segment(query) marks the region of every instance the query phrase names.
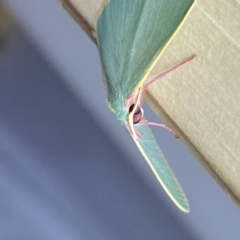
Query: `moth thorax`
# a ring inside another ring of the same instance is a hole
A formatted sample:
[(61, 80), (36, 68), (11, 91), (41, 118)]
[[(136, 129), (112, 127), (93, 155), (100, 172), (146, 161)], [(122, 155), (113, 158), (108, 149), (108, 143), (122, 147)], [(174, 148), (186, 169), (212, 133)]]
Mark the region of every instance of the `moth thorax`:
[[(136, 124), (140, 122), (143, 117), (143, 114), (144, 112), (142, 108), (138, 106), (135, 111), (133, 117), (133, 123)], [(129, 113), (131, 113), (133, 110), (135, 105), (133, 103), (129, 109)]]

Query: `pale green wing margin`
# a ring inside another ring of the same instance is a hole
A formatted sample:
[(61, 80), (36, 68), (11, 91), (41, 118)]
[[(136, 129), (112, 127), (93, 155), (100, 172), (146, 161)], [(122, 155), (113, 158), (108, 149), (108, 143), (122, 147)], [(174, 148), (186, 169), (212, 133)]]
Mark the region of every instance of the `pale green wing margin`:
[(134, 125), (142, 136), (141, 140), (134, 140), (139, 149), (150, 166), (153, 172), (160, 183), (166, 192), (173, 201), (181, 210), (185, 212), (189, 212), (190, 210), (188, 202), (182, 189), (167, 162), (163, 154), (159, 148), (149, 127), (145, 125)]

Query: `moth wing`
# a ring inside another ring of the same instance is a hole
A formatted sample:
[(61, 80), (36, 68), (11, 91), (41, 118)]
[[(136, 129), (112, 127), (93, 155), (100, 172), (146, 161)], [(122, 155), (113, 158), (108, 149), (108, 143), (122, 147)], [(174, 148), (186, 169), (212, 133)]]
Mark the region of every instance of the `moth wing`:
[(113, 106), (115, 104), (124, 105), (126, 98), (135, 90), (140, 86), (158, 58), (173, 36), (185, 18), (195, 1), (193, 0), (110, 0), (106, 5), (97, 20), (96, 25), (97, 40), (103, 67), (105, 78), (105, 84), (107, 88), (108, 99), (108, 103)]
[(137, 140), (133, 138), (137, 146), (142, 154), (149, 165), (154, 174), (168, 195), (177, 206), (180, 209), (185, 212), (189, 212), (190, 210), (188, 202), (182, 189), (171, 169), (166, 160), (163, 154), (158, 146), (152, 133), (150, 129), (147, 125), (134, 125), (142, 136), (141, 140)]

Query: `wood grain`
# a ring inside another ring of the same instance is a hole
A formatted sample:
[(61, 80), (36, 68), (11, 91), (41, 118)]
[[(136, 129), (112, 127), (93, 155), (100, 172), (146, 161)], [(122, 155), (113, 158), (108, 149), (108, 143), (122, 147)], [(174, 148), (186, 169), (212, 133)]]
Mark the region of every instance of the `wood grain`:
[[(198, 0), (189, 16), (175, 37), (169, 45), (148, 77), (150, 79), (194, 54), (198, 55), (193, 61), (176, 70), (160, 81), (150, 87), (147, 96), (147, 101), (151, 108), (158, 114), (160, 118), (178, 134), (181, 140), (219, 184), (232, 198), (239, 207), (240, 205), (240, 101), (240, 4), (238, 0), (220, 0), (216, 1)], [(105, 3), (105, 0), (61, 0), (62, 4), (83, 28), (94, 41), (94, 25), (99, 14)]]

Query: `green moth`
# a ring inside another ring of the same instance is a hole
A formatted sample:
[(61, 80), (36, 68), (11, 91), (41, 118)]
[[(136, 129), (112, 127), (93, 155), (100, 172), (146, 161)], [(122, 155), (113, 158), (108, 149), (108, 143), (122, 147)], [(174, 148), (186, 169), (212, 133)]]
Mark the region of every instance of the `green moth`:
[(151, 123), (147, 121), (143, 118), (143, 111), (141, 107), (144, 93), (148, 85), (165, 75), (167, 71), (148, 83), (145, 82), (146, 77), (159, 57), (178, 29), (194, 4), (194, 0), (110, 0), (105, 6), (98, 18), (96, 24), (96, 36), (102, 64), (104, 76), (104, 81), (107, 91), (107, 102), (109, 107), (116, 117), (127, 129), (158, 180), (173, 202), (184, 212), (189, 212), (189, 205), (185, 196), (178, 182), (164, 157), (155, 140), (148, 125), (158, 125), (171, 130), (164, 125)]

